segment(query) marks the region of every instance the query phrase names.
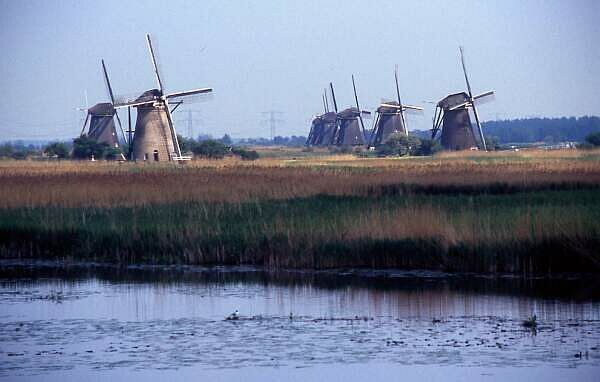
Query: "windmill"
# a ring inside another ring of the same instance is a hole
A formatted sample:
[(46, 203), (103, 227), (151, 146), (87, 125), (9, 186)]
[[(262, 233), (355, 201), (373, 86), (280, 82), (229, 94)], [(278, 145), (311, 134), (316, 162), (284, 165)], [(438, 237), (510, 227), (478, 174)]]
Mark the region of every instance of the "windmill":
[(323, 145), (323, 136), (326, 128), (325, 117), (329, 112), (329, 108), (327, 98), (327, 93), (326, 88), (323, 94), (322, 93), (322, 98), (324, 113), (316, 116), (312, 120), (309, 134), (307, 138), (306, 144), (307, 146), (318, 145)]
[(424, 108), (408, 105), (403, 105), (401, 101), (398, 80), (398, 73), (396, 68), (394, 73), (395, 77), (396, 92), (397, 96), (397, 101), (387, 102), (382, 102), (377, 110), (377, 116), (375, 120), (373, 132), (368, 146), (377, 146), (386, 143), (392, 134), (401, 133), (408, 135), (408, 130), (405, 117), (405, 110), (413, 110), (422, 111)]
[(485, 139), (475, 104), (477, 100), (493, 95), (495, 91), (489, 91), (473, 96), (465, 65), (463, 47), (459, 48), (462, 66), (468, 92), (462, 92), (449, 95), (437, 103), (432, 132), (432, 139), (435, 139), (437, 134), (441, 129), (441, 143), (444, 148), (448, 150), (462, 150), (477, 147), (477, 143), (468, 111), (472, 107), (476, 122), (481, 149), (487, 151)]
[[(315, 117), (311, 126), (311, 131), (309, 144), (317, 146), (328, 146), (333, 142), (337, 129), (337, 105), (335, 100), (335, 96), (332, 92), (332, 102), (336, 111), (330, 111), (327, 94), (327, 90), (325, 89), (323, 97), (324, 109), (324, 114)], [(330, 83), (331, 89), (333, 89), (331, 84)]]
[[(132, 149), (132, 160), (152, 160), (156, 161), (187, 160), (191, 157), (182, 157), (171, 113), (182, 103), (182, 97), (212, 92), (212, 88), (203, 88), (171, 93), (166, 93), (160, 76), (150, 36), (147, 33), (146, 38), (158, 88), (147, 90), (135, 99), (114, 104), (114, 108), (133, 107), (137, 108), (137, 117), (134, 137), (131, 143)], [(177, 105), (172, 109), (168, 108), (171, 103)]]
[[(111, 101), (110, 103), (99, 103), (87, 109), (87, 114), (81, 130), (80, 136), (84, 135), (95, 140), (100, 143), (104, 143), (113, 148), (120, 149), (120, 143), (114, 121), (115, 116), (123, 137), (123, 141), (127, 142), (119, 117), (114, 106), (114, 97), (108, 77), (106, 67), (102, 59), (102, 67), (107, 87)], [(122, 153), (120, 158), (125, 159)], [(86, 95), (86, 105), (87, 103), (87, 93)], [(85, 131), (87, 126), (87, 134)]]
[(338, 113), (332, 82), (330, 85), (332, 96), (334, 103), (335, 110), (337, 114), (337, 128), (335, 133), (332, 138), (332, 144), (339, 146), (353, 146), (364, 145), (364, 131), (365, 133), (364, 122), (362, 116), (363, 114), (370, 115), (370, 112), (361, 110), (358, 99), (354, 77), (352, 74), (352, 80), (356, 104), (356, 107), (350, 107)]

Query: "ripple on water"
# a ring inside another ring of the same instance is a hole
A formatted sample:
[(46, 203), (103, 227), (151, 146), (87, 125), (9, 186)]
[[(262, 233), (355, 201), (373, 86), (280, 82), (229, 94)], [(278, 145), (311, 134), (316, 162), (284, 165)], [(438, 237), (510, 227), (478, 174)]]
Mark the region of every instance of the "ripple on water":
[(483, 317), (451, 317), (439, 322), (410, 319), (400, 321), (387, 317), (376, 317), (372, 319), (326, 318), (305, 316), (294, 318), (273, 316), (233, 321), (219, 321), (194, 318), (140, 322), (123, 322), (116, 320), (75, 320), (8, 322), (0, 327), (1, 358), (0, 375), (9, 375), (16, 370), (30, 374), (70, 369), (83, 364), (99, 370), (121, 368), (146, 369), (173, 369), (193, 365), (208, 368), (233, 368), (256, 365), (267, 366), (282, 365), (303, 367), (320, 364), (343, 363), (360, 363), (377, 360), (405, 364), (425, 364), (479, 366), (510, 365), (517, 366), (550, 363), (556, 366), (570, 367), (582, 362), (600, 366), (600, 321), (588, 320), (575, 323), (571, 320), (559, 320), (543, 323), (535, 335), (521, 327), (520, 321)]

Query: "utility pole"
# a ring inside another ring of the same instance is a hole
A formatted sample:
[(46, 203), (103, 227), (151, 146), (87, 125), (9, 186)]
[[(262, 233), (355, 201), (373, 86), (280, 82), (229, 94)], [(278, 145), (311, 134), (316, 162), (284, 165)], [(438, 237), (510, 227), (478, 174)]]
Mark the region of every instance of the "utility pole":
[(262, 123), (268, 125), (270, 130), (270, 140), (273, 141), (276, 134), (276, 130), (278, 126), (284, 123), (284, 121), (281, 117), (284, 113), (280, 111), (272, 110), (268, 111), (262, 112), (263, 118)]
[(178, 123), (185, 123), (187, 127), (187, 134), (189, 138), (194, 138), (194, 123), (199, 123), (197, 124), (201, 125), (203, 121), (201, 118), (194, 118), (194, 115), (200, 115), (201, 112), (197, 110), (193, 110), (190, 109), (186, 110), (182, 110), (182, 112), (186, 114), (186, 118), (178, 121)]

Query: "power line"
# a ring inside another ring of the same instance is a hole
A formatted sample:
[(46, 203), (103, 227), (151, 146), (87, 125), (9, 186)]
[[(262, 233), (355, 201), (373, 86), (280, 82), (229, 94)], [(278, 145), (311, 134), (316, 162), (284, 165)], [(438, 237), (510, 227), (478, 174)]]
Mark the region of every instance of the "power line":
[(194, 118), (194, 113), (201, 115), (201, 112), (197, 110), (193, 110), (187, 109), (189, 110), (182, 110), (183, 113), (186, 113), (186, 118), (184, 119), (178, 120), (178, 124), (179, 122), (184, 123), (186, 123), (187, 130), (187, 134), (189, 138), (193, 138), (194, 136), (194, 123), (198, 123), (200, 126), (203, 122), (202, 118)]
[(262, 124), (268, 124), (270, 129), (270, 136), (271, 142), (276, 135), (276, 131), (277, 127), (284, 123), (284, 119), (280, 118), (284, 113), (280, 111), (272, 110), (260, 113), (267, 118), (262, 120)]

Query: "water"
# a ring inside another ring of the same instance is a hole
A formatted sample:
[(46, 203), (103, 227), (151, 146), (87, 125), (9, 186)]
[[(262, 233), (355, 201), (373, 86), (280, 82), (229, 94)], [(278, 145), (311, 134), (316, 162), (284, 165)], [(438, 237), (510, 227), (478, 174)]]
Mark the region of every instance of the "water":
[[(424, 272), (286, 272), (271, 274), (248, 268), (134, 268), (122, 269), (84, 265), (66, 267), (45, 263), (4, 262), (0, 263), (0, 380), (148, 380), (336, 380), (395, 379), (399, 374), (412, 380), (463, 380), (468, 378), (487, 380), (523, 379), (558, 380), (597, 380), (600, 376), (600, 290), (597, 278), (528, 279), (461, 276)], [(522, 320), (536, 313), (539, 322), (536, 331), (523, 327)], [(241, 313), (238, 320), (224, 319), (237, 309)]]

